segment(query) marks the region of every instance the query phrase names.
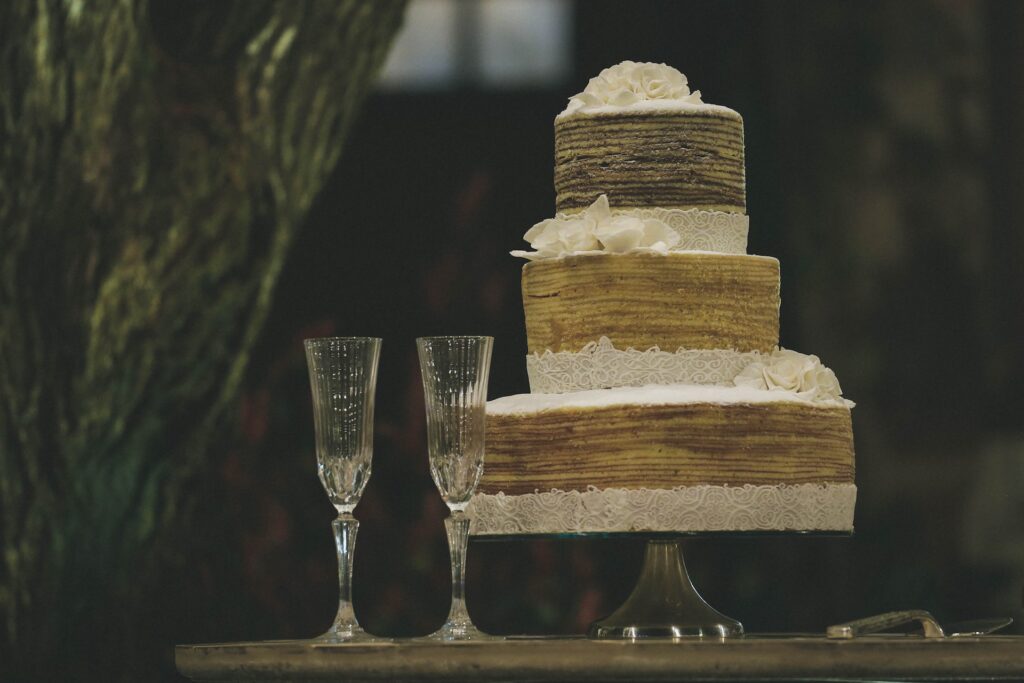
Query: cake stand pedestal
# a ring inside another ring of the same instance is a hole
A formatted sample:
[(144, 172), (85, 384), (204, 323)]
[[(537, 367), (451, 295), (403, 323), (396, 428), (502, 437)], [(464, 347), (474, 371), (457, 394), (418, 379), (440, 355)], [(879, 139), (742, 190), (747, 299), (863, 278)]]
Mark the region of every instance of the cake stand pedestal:
[(610, 639), (712, 637), (721, 638), (744, 635), (741, 623), (718, 612), (700, 596), (689, 577), (679, 540), (652, 539), (647, 541), (641, 573), (631, 594), (623, 604), (609, 616), (592, 624), (588, 632), (589, 638)]
[(595, 640), (680, 639), (694, 638), (721, 639), (744, 636), (743, 625), (709, 606), (694, 588), (682, 557), (680, 542), (690, 538), (761, 538), (781, 536), (851, 536), (856, 487), (847, 483), (747, 484), (740, 486), (705, 484), (658, 489), (582, 488), (565, 491), (559, 489), (526, 491), (515, 489), (509, 495), (500, 491), (504, 475), (494, 475), (490, 491), (473, 496), (468, 513), (474, 522), (470, 532), (475, 539), (508, 541), (531, 538), (629, 538), (646, 540), (643, 566), (631, 595), (614, 613), (590, 626), (588, 636)]
[(717, 611), (702, 598), (690, 579), (682, 554), (682, 539), (705, 537), (761, 538), (782, 535), (793, 535), (821, 537), (850, 537), (853, 531), (833, 530), (805, 530), (644, 531), (582, 532), (523, 532), (512, 534), (478, 533), (471, 538), (481, 541), (507, 541), (543, 538), (605, 538), (626, 537), (646, 539), (643, 563), (638, 579), (630, 595), (621, 606), (608, 616), (593, 623), (586, 634), (589, 639), (626, 641), (653, 640), (679, 641), (696, 639), (725, 640), (744, 636), (744, 628), (740, 622)]

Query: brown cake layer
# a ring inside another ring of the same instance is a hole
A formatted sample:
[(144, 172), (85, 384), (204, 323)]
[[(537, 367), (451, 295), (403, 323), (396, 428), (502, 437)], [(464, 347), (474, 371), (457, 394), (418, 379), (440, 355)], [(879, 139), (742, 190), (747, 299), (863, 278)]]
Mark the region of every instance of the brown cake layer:
[(555, 182), (557, 210), (563, 212), (586, 208), (603, 192), (613, 207), (696, 207), (711, 210), (745, 213), (745, 183), (743, 123), (739, 115), (726, 108), (678, 112), (660, 111), (576, 115), (555, 119)]
[(576, 351), (606, 335), (617, 348), (647, 349), (655, 345), (672, 352), (681, 347), (693, 349), (725, 349), (769, 351), (778, 345), (779, 307), (779, 261), (770, 257), (701, 253), (672, 253), (665, 255), (655, 254), (587, 255), (529, 262), (523, 269), (522, 288), (529, 352)]
[(850, 411), (846, 407), (778, 402), (757, 404), (713, 404), (635, 405), (557, 409), (518, 415), (488, 415), (486, 430), (486, 462), (478, 493), (514, 495), (554, 489), (583, 491), (591, 486), (599, 488), (668, 488), (701, 484), (740, 486), (748, 484), (854, 483), (854, 455)]

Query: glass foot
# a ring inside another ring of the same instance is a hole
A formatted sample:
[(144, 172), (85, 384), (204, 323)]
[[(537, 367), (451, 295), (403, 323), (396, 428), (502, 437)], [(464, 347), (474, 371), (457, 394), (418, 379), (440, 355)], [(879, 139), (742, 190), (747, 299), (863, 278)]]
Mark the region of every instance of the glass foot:
[(353, 625), (334, 625), (326, 632), (318, 636), (311, 639), (310, 642), (320, 644), (359, 643), (377, 643), (390, 642), (392, 639), (375, 636), (365, 631), (357, 624)]
[(433, 633), (416, 640), (439, 642), (437, 641), (446, 642), (489, 641), (504, 640), (504, 636), (496, 636), (484, 633), (478, 629), (471, 623), (465, 623), (447, 622), (439, 629)]
[(742, 636), (743, 628), (740, 622), (723, 615), (706, 603), (696, 590), (687, 573), (679, 544), (674, 541), (649, 541), (646, 546), (643, 567), (635, 588), (623, 605), (610, 616), (591, 625), (587, 636), (597, 639), (681, 638), (698, 637), (720, 638)]

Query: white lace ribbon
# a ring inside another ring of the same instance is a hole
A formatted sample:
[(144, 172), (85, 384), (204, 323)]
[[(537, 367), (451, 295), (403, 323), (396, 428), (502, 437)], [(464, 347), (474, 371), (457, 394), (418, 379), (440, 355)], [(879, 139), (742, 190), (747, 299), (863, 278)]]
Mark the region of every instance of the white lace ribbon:
[(473, 497), (467, 510), (471, 518), (471, 533), (479, 535), (556, 534), (628, 532), (769, 531), (851, 531), (852, 527), (857, 487), (852, 484), (747, 485), (741, 486), (701, 485), (666, 489), (599, 489), (592, 486), (585, 491), (554, 490), (520, 495), (478, 494)]
[(589, 343), (578, 352), (553, 352), (549, 350), (541, 354), (534, 353), (527, 356), (527, 370), (532, 393), (559, 393), (632, 386), (683, 384), (732, 385), (735, 377), (747, 367), (762, 358), (761, 353), (718, 349), (679, 349), (675, 351), (663, 351), (656, 346), (643, 351), (630, 348), (617, 350), (607, 337), (601, 337), (598, 341)]
[[(680, 243), (672, 248), (671, 251), (704, 251), (735, 254), (746, 254), (749, 226), (749, 217), (745, 214), (699, 209), (679, 209), (650, 207), (645, 208), (611, 209), (611, 216), (630, 216), (642, 219), (656, 219), (666, 224), (680, 236)], [(556, 219), (570, 219), (574, 213), (558, 213)]]

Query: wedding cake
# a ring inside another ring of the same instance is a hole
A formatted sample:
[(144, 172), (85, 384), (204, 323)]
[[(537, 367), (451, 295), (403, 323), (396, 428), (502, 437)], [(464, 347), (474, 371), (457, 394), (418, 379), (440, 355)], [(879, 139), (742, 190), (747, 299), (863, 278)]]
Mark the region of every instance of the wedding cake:
[(855, 493), (851, 402), (843, 398), (836, 376), (815, 357), (779, 348), (780, 266), (775, 258), (747, 254), (743, 120), (735, 110), (703, 102), (680, 72), (663, 64), (624, 62), (601, 72), (555, 119), (556, 216), (532, 227), (525, 235), (533, 250), (511, 252), (527, 260), (521, 273), (531, 393), (500, 398), (487, 403), (485, 469), (471, 507), (475, 535), (649, 532), (852, 530)]

